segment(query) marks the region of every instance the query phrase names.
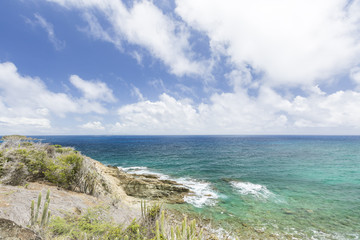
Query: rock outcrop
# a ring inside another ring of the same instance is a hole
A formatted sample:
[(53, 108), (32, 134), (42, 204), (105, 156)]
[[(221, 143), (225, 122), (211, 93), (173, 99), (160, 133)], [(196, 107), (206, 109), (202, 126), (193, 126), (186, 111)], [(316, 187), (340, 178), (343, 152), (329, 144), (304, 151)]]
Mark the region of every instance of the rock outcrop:
[(2, 218), (0, 218), (0, 239), (7, 240), (41, 240), (41, 238), (33, 231), (29, 229), (21, 227), (14, 222), (10, 220)]
[[(115, 167), (102, 165), (98, 162), (91, 159), (86, 159), (89, 161), (93, 161), (96, 171), (99, 177), (95, 185), (97, 186), (101, 185), (103, 190), (95, 192), (98, 194), (106, 194), (106, 192), (121, 196), (125, 195), (150, 200), (160, 200), (169, 203), (184, 203), (184, 196), (189, 193), (189, 189), (186, 188), (174, 181), (160, 179), (155, 175), (139, 175), (127, 173)], [(101, 189), (99, 186), (95, 189)]]
[(117, 168), (112, 168), (112, 175), (120, 180), (120, 184), (124, 190), (127, 195), (135, 197), (140, 198), (155, 200), (162, 200), (171, 203), (184, 203), (184, 196), (189, 193), (189, 189), (186, 188), (179, 184), (174, 181), (166, 180), (161, 180), (158, 176), (149, 174), (147, 175), (143, 175), (129, 174), (122, 171)]
[(117, 167), (106, 166), (99, 162), (83, 155), (74, 149), (57, 145), (51, 145), (40, 143), (25, 142), (9, 140), (0, 145), (0, 182), (6, 185), (18, 186), (20, 185), (24, 186), (28, 182), (32, 182), (41, 181), (50, 183), (67, 190), (84, 193), (97, 197), (111, 195), (117, 198), (125, 199), (129, 196), (151, 200), (159, 200), (170, 203), (182, 203), (185, 195), (189, 193), (189, 190), (183, 186), (173, 181), (160, 179), (154, 175), (138, 175), (130, 174), (118, 169)]

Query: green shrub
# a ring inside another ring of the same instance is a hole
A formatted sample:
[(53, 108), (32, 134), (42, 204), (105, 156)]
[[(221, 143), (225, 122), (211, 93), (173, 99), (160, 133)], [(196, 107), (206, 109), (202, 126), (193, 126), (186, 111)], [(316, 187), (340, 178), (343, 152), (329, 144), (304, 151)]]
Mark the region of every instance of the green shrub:
[(66, 218), (63, 218), (58, 216), (53, 218), (52, 218), (49, 224), (49, 227), (53, 235), (58, 235), (58, 236), (62, 235), (66, 235), (71, 232), (74, 227), (72, 223), (71, 222), (66, 220)]
[(3, 151), (0, 151), (0, 178), (3, 174), (4, 168), (3, 170), (5, 162), (4, 153)]
[(56, 148), (55, 146), (55, 151), (56, 153), (60, 153), (61, 154), (74, 152), (74, 149), (69, 147), (60, 147)]
[(74, 184), (75, 184), (82, 164), (83, 158), (80, 154), (71, 153), (66, 155), (62, 155), (54, 159), (48, 159), (46, 163), (46, 169), (44, 173), (45, 179), (49, 181), (65, 188), (70, 188)]
[(133, 219), (133, 220), (127, 228), (125, 229), (124, 234), (130, 238), (128, 239), (140, 239), (140, 237), (145, 235), (146, 234), (146, 230), (144, 226), (140, 225), (136, 220), (137, 219)]
[(52, 219), (49, 225), (49, 230), (53, 236), (66, 236), (72, 239), (83, 239), (84, 234), (87, 239), (123, 239), (124, 233), (121, 226), (112, 222), (108, 215), (108, 207), (101, 205), (96, 207), (88, 209), (86, 213), (81, 216), (79, 216), (68, 214), (64, 218), (58, 217)]
[(20, 146), (24, 147), (28, 147), (33, 145), (33, 143), (31, 142), (23, 142), (19, 143), (22, 144)]
[(31, 175), (33, 179), (42, 178), (44, 177), (44, 172), (46, 168), (46, 165), (47, 155), (45, 151), (43, 151), (32, 149), (26, 153), (26, 157), (24, 160), (24, 161), (27, 166), (28, 170)]

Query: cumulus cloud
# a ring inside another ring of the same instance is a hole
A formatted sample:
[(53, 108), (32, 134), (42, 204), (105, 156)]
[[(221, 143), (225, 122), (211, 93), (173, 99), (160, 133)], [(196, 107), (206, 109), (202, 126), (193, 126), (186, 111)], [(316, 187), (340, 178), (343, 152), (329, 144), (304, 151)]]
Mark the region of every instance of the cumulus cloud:
[(104, 130), (105, 128), (102, 124), (102, 123), (98, 121), (93, 121), (95, 122), (89, 122), (85, 124), (81, 125), (81, 127), (85, 129), (98, 130)]
[[(95, 83), (89, 82), (82, 80), (78, 87), (83, 84), (84, 97), (80, 98), (76, 98), (70, 95), (63, 93), (56, 93), (49, 90), (39, 78), (26, 76), (21, 75), (14, 64), (10, 62), (0, 63), (0, 108), (1, 114), (0, 125), (5, 126), (13, 126), (20, 125), (33, 126), (43, 128), (51, 128), (50, 119), (52, 115), (63, 117), (68, 113), (95, 113), (102, 114), (108, 111), (102, 106), (101, 101), (106, 101), (113, 100), (112, 94), (108, 94), (110, 90), (103, 84), (99, 82)], [(91, 91), (93, 86), (98, 87), (97, 91)]]
[(148, 101), (141, 101), (137, 103), (124, 106), (117, 110), (120, 117), (120, 121), (116, 123), (113, 131), (125, 133), (144, 134), (169, 134), (181, 132), (195, 132), (194, 126), (196, 126), (197, 114), (195, 109), (185, 101), (179, 101), (166, 94), (161, 94), (158, 101), (154, 102)]
[[(85, 19), (88, 23), (88, 33), (94, 37), (101, 40), (113, 43), (117, 48), (122, 49), (121, 45), (123, 41), (140, 46), (147, 50), (151, 55), (160, 60), (170, 68), (170, 72), (179, 76), (195, 74), (205, 74), (206, 67), (202, 62), (194, 60), (194, 56), (189, 41), (189, 33), (188, 29), (184, 23), (176, 20), (172, 17), (164, 14), (161, 10), (150, 1), (137, 1), (133, 2), (131, 7), (127, 8), (125, 4), (121, 1), (103, 0), (91, 0), (87, 1), (75, 0), (48, 0), (57, 3), (67, 8), (75, 8), (81, 10)], [(98, 19), (97, 14), (106, 20), (106, 27), (102, 25)]]
[(196, 1), (190, 0), (176, 0), (176, 13), (192, 27), (208, 35), (212, 51), (217, 54), (227, 56), (232, 64), (237, 68), (249, 67), (258, 72), (264, 74), (264, 80), (271, 85), (297, 85), (312, 84), (316, 82), (326, 81), (337, 74), (346, 73), (349, 69), (360, 61), (360, 29), (359, 25), (360, 13), (360, 1), (336, 0), (332, 1), (322, 0), (279, 0), (275, 1), (261, 0), (230, 0), (226, 1), (218, 0), (211, 1), (201, 0)]
[(65, 42), (58, 39), (55, 34), (53, 25), (40, 15), (38, 14), (34, 14), (35, 19), (33, 20), (27, 18), (26, 21), (26, 22), (35, 26), (39, 26), (42, 28), (47, 32), (49, 41), (51, 42), (56, 50), (62, 50), (65, 46)]
[(257, 98), (249, 97), (244, 90), (231, 93), (213, 94), (209, 103), (192, 104), (189, 100), (178, 100), (166, 94), (161, 94), (158, 101), (142, 101), (122, 107), (117, 111), (120, 119), (115, 125), (113, 131), (118, 133), (147, 134), (271, 134), (294, 133), (309, 133), (314, 132), (328, 134), (324, 129), (349, 128), (360, 134), (359, 124), (360, 120), (360, 114), (358, 110), (360, 106), (360, 93), (353, 91), (340, 91), (326, 96), (321, 92), (313, 92), (308, 98), (297, 96), (288, 100), (269, 88), (262, 87)]
[(79, 76), (75, 75), (71, 75), (69, 80), (73, 85), (81, 91), (86, 99), (95, 100), (99, 100), (107, 102), (115, 102), (116, 100), (111, 89), (110, 90), (104, 82), (96, 81), (87, 81), (80, 78)]

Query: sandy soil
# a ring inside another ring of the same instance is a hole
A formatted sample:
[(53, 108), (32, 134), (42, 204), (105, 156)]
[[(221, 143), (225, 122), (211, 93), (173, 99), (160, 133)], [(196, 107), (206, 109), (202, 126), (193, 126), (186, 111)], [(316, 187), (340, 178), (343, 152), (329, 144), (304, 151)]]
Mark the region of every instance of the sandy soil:
[(31, 200), (37, 201), (39, 192), (41, 192), (44, 200), (48, 188), (51, 192), (50, 197), (51, 200), (49, 208), (53, 216), (62, 216), (67, 212), (72, 212), (77, 214), (81, 214), (88, 208), (103, 204), (110, 207), (109, 212), (116, 223), (129, 223), (134, 217), (139, 218), (141, 213), (139, 207), (139, 202), (136, 202), (134, 198), (129, 201), (125, 202), (118, 198), (95, 197), (86, 194), (69, 191), (62, 189), (43, 183), (36, 183), (30, 183), (26, 188), (21, 186), (12, 186), (0, 184), (0, 218), (10, 219), (20, 225), (25, 226), (29, 225)]

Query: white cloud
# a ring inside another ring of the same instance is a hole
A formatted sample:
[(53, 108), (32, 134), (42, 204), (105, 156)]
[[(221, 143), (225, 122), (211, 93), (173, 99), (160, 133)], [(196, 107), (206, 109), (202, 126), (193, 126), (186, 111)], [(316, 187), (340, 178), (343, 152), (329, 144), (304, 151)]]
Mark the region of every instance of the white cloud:
[(37, 118), (17, 117), (13, 118), (5, 117), (0, 117), (0, 126), (12, 127), (25, 126), (40, 128), (51, 128), (50, 122), (48, 119), (42, 118)]
[(141, 92), (137, 87), (133, 86), (132, 85), (131, 94), (131, 95), (137, 97), (138, 100), (140, 101), (144, 101), (145, 99)]
[[(185, 24), (176, 20), (170, 16), (166, 15), (150, 1), (134, 1), (131, 8), (127, 8), (121, 1), (105, 0), (91, 0), (87, 1), (75, 0), (48, 0), (69, 8), (76, 8), (84, 12), (84, 17), (89, 26), (88, 31), (94, 38), (113, 43), (117, 48), (121, 49), (121, 42), (126, 41), (131, 44), (139, 45), (147, 50), (151, 55), (160, 60), (170, 68), (170, 72), (179, 76), (193, 74), (205, 74), (206, 66), (201, 62), (194, 60), (194, 56), (189, 41), (189, 33)], [(99, 22), (96, 16), (98, 13), (105, 18), (108, 25), (106, 29)]]
[(92, 81), (87, 81), (80, 78), (79, 76), (75, 75), (71, 75), (69, 80), (73, 85), (81, 91), (86, 99), (93, 100), (99, 100), (107, 102), (115, 102), (116, 100), (111, 89), (110, 90), (104, 82), (96, 81), (98, 82)]
[(264, 79), (271, 85), (311, 85), (316, 82), (325, 81), (339, 73), (345, 73), (360, 61), (360, 10), (360, 0), (354, 0), (349, 5), (347, 0), (277, 0), (273, 1), (263, 0), (215, 0), (211, 1), (203, 0), (176, 0), (176, 13), (192, 27), (209, 35), (211, 49), (214, 53), (227, 56), (235, 67), (242, 69), (250, 65), (256, 71), (265, 73)]
[(197, 114), (195, 109), (187, 103), (183, 101), (178, 101), (166, 94), (162, 94), (158, 102), (142, 101), (135, 104), (126, 105), (118, 110), (118, 113), (120, 117), (120, 121), (116, 123), (113, 131), (123, 133), (146, 134), (175, 134), (180, 132), (183, 133), (187, 132), (188, 133), (194, 132), (194, 126), (196, 126)]
[(102, 114), (107, 112), (100, 102), (104, 100), (108, 101), (113, 99), (112, 94), (107, 94), (109, 89), (103, 83), (89, 83), (89, 87), (93, 85), (98, 87), (96, 94), (90, 91), (85, 81), (80, 83), (85, 83), (84, 94), (87, 98), (74, 98), (73, 96), (63, 93), (57, 93), (50, 91), (40, 79), (21, 75), (14, 64), (10, 62), (0, 63), (0, 110), (1, 114), (0, 125), (13, 127), (21, 125), (30, 127), (33, 126), (41, 128), (50, 128), (50, 117), (57, 116), (64, 117), (69, 113), (95, 113)]
[(93, 121), (95, 122), (89, 122), (80, 126), (83, 127), (81, 128), (96, 130), (105, 130), (105, 128), (102, 124), (102, 123), (98, 121)]
[[(297, 96), (291, 99), (286, 99), (267, 87), (262, 87), (257, 98), (249, 97), (244, 90), (231, 93), (213, 94), (209, 103), (201, 103), (196, 105), (186, 100), (178, 100), (166, 94), (160, 95), (159, 100), (154, 102), (148, 101), (141, 101), (137, 103), (124, 106), (118, 110), (119, 120), (112, 129), (116, 133), (139, 134), (253, 134), (314, 133), (330, 134), (336, 131), (340, 133), (342, 129), (353, 129), (353, 134), (360, 133), (360, 111), (360, 93), (352, 91), (340, 91), (326, 96), (322, 91), (312, 92), (310, 96), (306, 97)], [(332, 132), (326, 131), (332, 128)]]
[(295, 120), (295, 125), (305, 127), (336, 127), (340, 128), (349, 127), (359, 131), (360, 113), (358, 110), (360, 107), (360, 93), (353, 91), (339, 91), (337, 92), (326, 96), (322, 95), (314, 95), (307, 98), (297, 96), (293, 101), (292, 105), (288, 112)]
[(135, 60), (136, 60), (139, 65), (144, 65), (142, 64), (143, 58), (142, 53), (141, 55), (138, 51), (135, 51), (130, 54)]
[(53, 25), (40, 15), (38, 14), (34, 14), (35, 19), (34, 20), (26, 19), (26, 22), (35, 26), (36, 25), (40, 26), (42, 28), (47, 32), (49, 41), (51, 42), (56, 50), (62, 50), (65, 46), (65, 42), (58, 39), (55, 34)]

